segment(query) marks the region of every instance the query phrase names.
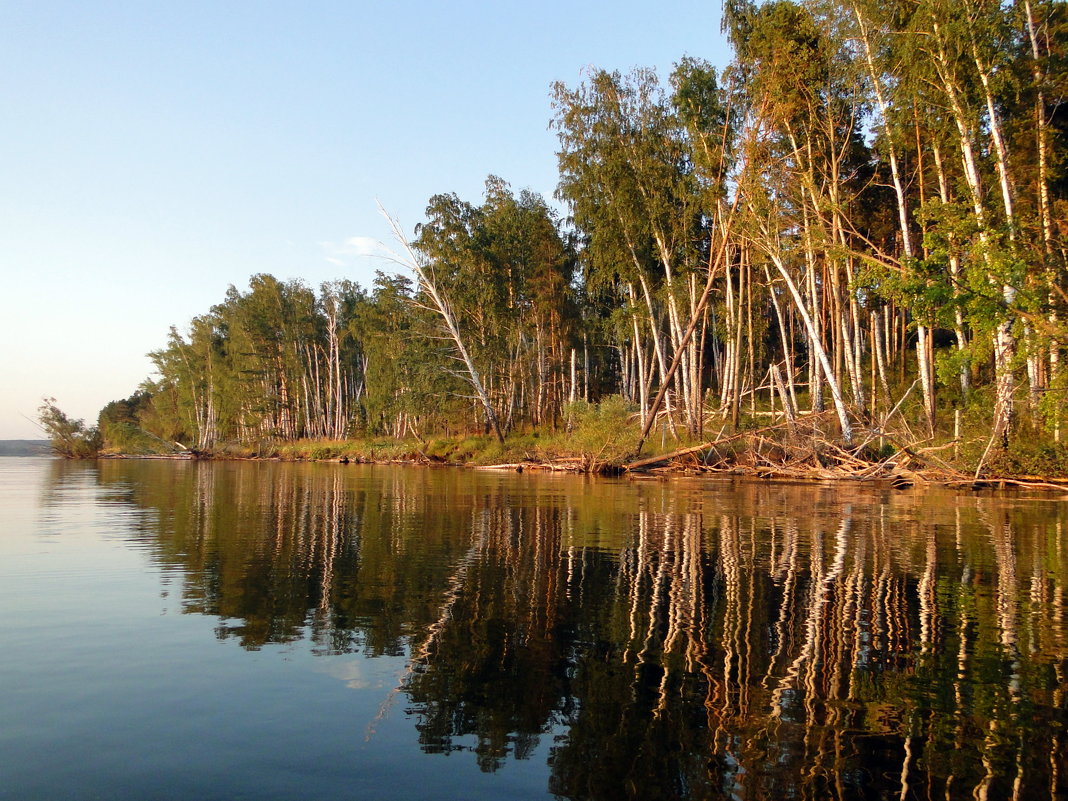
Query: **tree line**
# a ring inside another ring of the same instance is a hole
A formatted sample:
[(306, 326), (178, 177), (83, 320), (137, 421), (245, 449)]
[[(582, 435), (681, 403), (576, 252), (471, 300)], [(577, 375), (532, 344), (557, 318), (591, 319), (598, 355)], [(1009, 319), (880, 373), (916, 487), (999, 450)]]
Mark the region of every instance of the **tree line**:
[(722, 23), (735, 57), (722, 72), (693, 57), (682, 58), (665, 81), (652, 70), (590, 71), (578, 86), (554, 85), (552, 125), (558, 135), (562, 217), (541, 197), (490, 176), (479, 204), (447, 193), (430, 198), (424, 222), (401, 244), (407, 274), (379, 274), (370, 288), (339, 280), (318, 289), (258, 274), (151, 354), (159, 374), (132, 397), (104, 409), (101, 428), (132, 426), (165, 440), (208, 449), (220, 441), (489, 432), (555, 428), (565, 423), (570, 406), (618, 394), (631, 404), (646, 436), (655, 424), (682, 437), (699, 437), (709, 421), (772, 411), (787, 418), (826, 410), (840, 439), (852, 444), (857, 430), (885, 426), (894, 413), (933, 436), (954, 408), (972, 410), (1002, 442), (1022, 424), (1059, 439), (1067, 380), (1062, 364), (1068, 336), (1068, 69), (1068, 16), (1063, 3), (1041, 0), (996, 3), (985, 0), (772, 0), (728, 0)]

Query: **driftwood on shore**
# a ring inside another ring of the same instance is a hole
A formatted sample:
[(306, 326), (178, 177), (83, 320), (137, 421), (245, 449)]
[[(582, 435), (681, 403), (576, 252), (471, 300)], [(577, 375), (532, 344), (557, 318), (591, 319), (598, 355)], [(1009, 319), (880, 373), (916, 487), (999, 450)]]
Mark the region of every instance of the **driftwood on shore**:
[(742, 432), (731, 436), (676, 450), (666, 453), (633, 461), (623, 466), (626, 471), (631, 471), (652, 465), (672, 461), (682, 457), (710, 450), (722, 445), (785, 427), (789, 423), (781, 423), (754, 430)]
[(518, 472), (533, 471), (584, 473), (606, 475), (618, 474), (624, 470), (621, 466), (589, 456), (573, 456), (571, 457), (561, 457), (544, 460), (529, 460), (520, 462), (504, 463), (489, 465), (475, 465), (472, 469), (483, 470), (506, 470)]
[[(1002, 488), (1024, 488), (1068, 492), (1068, 480), (1031, 476), (1008, 478), (989, 476), (977, 478), (954, 467), (938, 456), (936, 451), (956, 445), (956, 441), (937, 446), (921, 447), (923, 442), (909, 442), (894, 434), (869, 428), (865, 442), (850, 449), (826, 438), (814, 422), (804, 434), (797, 436), (797, 422), (788, 420), (774, 425), (742, 432), (656, 455), (633, 460), (622, 467), (628, 473), (670, 474), (675, 473), (738, 475), (772, 479), (884, 481), (898, 488), (913, 486), (936, 485), (977, 489)], [(895, 453), (879, 459), (866, 445), (878, 438), (894, 446)]]

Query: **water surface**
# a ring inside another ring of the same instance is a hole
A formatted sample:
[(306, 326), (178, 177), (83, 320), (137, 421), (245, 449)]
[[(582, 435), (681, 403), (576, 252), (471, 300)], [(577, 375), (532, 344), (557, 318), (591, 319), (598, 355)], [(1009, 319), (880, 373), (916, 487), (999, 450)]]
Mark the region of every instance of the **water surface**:
[(732, 481), (635, 481), (368, 465), (0, 460), (0, 799), (104, 799), (895, 798), (1065, 798), (1066, 534), (1067, 505), (1058, 499)]

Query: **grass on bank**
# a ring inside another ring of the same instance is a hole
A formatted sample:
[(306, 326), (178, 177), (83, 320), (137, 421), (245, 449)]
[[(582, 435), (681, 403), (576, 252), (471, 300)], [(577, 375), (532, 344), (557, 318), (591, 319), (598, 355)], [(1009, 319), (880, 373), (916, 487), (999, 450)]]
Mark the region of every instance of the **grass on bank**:
[(619, 464), (633, 454), (640, 431), (636, 418), (636, 409), (616, 395), (597, 404), (575, 403), (567, 409), (564, 428), (558, 431), (532, 431), (511, 433), (502, 445), (491, 435), (462, 434), (448, 437), (435, 435), (422, 440), (415, 438), (370, 437), (341, 440), (306, 439), (287, 442), (269, 440), (257, 443), (221, 443), (212, 450), (212, 456), (219, 458), (272, 458), (284, 460), (305, 460), (336, 461), (344, 459), (355, 462), (420, 461), (433, 463), (483, 465), (528, 462), (543, 462), (565, 458), (581, 458), (590, 462)]

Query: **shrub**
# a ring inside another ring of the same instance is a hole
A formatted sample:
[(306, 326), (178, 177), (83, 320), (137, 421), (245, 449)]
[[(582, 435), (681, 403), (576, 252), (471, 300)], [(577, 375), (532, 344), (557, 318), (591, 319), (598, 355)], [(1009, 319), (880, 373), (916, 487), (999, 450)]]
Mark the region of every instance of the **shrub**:
[(38, 410), (38, 422), (49, 436), (53, 450), (65, 458), (76, 459), (93, 458), (98, 455), (102, 446), (102, 437), (97, 426), (88, 427), (83, 420), (75, 420), (69, 417), (57, 407), (55, 398), (45, 398)]
[(594, 404), (579, 401), (568, 405), (565, 409), (565, 418), (570, 423), (570, 433), (563, 439), (567, 447), (591, 459), (607, 462), (621, 462), (633, 452), (639, 435), (634, 419), (635, 408), (619, 395), (611, 395)]

